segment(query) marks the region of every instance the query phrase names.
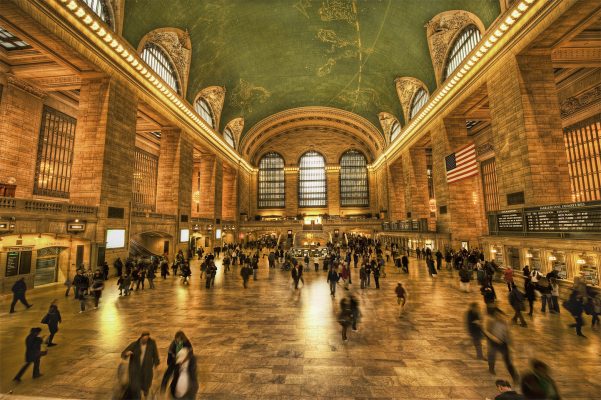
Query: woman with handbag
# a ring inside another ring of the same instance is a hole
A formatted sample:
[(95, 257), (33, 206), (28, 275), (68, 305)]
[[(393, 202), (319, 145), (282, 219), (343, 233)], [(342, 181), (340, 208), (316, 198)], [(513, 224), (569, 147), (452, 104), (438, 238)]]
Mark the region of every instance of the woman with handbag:
[(42, 319), (41, 323), (49, 325), (48, 326), (50, 334), (47, 340), (47, 346), (51, 347), (57, 344), (52, 342), (55, 335), (59, 330), (58, 326), (62, 321), (61, 315), (56, 304), (55, 304), (57, 300), (54, 300), (51, 304), (49, 309), (46, 315)]

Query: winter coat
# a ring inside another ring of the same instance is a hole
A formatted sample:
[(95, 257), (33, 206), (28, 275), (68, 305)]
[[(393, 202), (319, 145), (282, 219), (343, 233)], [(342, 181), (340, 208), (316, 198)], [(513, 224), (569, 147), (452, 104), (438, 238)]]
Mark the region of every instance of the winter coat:
[(146, 391), (149, 389), (153, 378), (153, 367), (157, 366), (160, 363), (158, 350), (155, 341), (149, 338), (146, 344), (146, 349), (143, 360), (140, 360), (142, 352), (141, 342), (141, 338), (132, 343), (122, 352), (122, 357), (125, 357), (125, 353), (129, 351), (133, 353), (129, 358), (129, 380), (130, 388), (136, 393), (141, 390)]
[(42, 323), (47, 324), (50, 332), (55, 334), (58, 330), (58, 324), (62, 322), (61, 314), (56, 306), (52, 306), (48, 312), (42, 320)]

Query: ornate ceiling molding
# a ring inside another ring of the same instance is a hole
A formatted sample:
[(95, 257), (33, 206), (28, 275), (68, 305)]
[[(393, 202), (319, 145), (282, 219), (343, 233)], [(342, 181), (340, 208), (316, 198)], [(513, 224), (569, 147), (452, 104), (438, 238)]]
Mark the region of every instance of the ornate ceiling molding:
[(176, 28), (169, 28), (156, 29), (148, 33), (143, 37), (138, 46), (138, 54), (140, 54), (146, 43), (153, 43), (158, 45), (166, 51), (174, 65), (178, 75), (181, 87), (182, 97), (185, 97), (187, 88), (191, 59), (191, 44), (189, 32)]
[(601, 85), (598, 85), (575, 96), (569, 97), (564, 100), (560, 102), (560, 111), (561, 117), (565, 119), (571, 115), (579, 112), (589, 107), (590, 106), (601, 102)]
[(431, 57), (438, 86), (442, 83), (443, 70), (449, 49), (457, 35), (468, 25), (473, 24), (477, 26), (481, 33), (485, 33), (485, 28), (483, 24), (475, 14), (462, 10), (449, 10), (437, 15), (426, 24), (426, 34)]
[(420, 80), (416, 78), (412, 77), (399, 77), (395, 79), (395, 85), (398, 97), (403, 111), (403, 115), (406, 122), (410, 121), (409, 120), (411, 103), (414, 95), (422, 87), (429, 95), (429, 91), (426, 85)]
[(6, 78), (9, 85), (15, 87), (32, 95), (41, 99), (47, 98), (47, 94), (42, 90), (38, 88), (23, 80), (17, 78), (10, 75)]
[(220, 120), (225, 98), (226, 91), (225, 87), (219, 86), (210, 86), (201, 90), (196, 97), (195, 102), (200, 98), (205, 99), (209, 104), (213, 113), (215, 120), (216, 131), (218, 130), (220, 125)]
[(239, 117), (232, 120), (226, 125), (225, 129), (229, 129), (232, 133), (233, 134), (235, 143), (236, 143), (236, 147), (239, 147), (241, 134), (242, 134), (244, 126), (244, 119), (245, 118)]
[(398, 122), (398, 119), (393, 115), (389, 113), (385, 112), (382, 112), (378, 114), (379, 121), (384, 133), (385, 138), (390, 138), (392, 125), (395, 121)]
[(313, 106), (315, 107), (303, 107), (286, 110), (275, 114), (261, 121), (248, 130), (241, 140), (240, 145), (240, 152), (249, 159), (253, 158), (255, 153), (263, 143), (272, 137), (298, 127), (326, 127), (335, 128), (350, 133), (359, 140), (365, 142), (370, 154), (377, 157), (386, 146), (386, 141), (382, 133), (370, 122), (364, 118), (354, 113), (334, 108)]

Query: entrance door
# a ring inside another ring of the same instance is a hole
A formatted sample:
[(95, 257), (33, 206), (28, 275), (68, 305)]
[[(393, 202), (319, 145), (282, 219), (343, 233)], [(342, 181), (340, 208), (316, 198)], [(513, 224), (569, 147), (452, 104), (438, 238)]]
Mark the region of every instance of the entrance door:
[(82, 245), (77, 245), (76, 250), (76, 268), (78, 269), (83, 265), (84, 253), (84, 246)]
[(58, 258), (61, 248), (57, 247), (49, 247), (38, 250), (37, 254), (36, 267), (34, 279), (34, 286), (37, 286), (56, 282), (58, 274)]
[(164, 242), (163, 253), (165, 254), (169, 254), (169, 241), (167, 240), (165, 241)]

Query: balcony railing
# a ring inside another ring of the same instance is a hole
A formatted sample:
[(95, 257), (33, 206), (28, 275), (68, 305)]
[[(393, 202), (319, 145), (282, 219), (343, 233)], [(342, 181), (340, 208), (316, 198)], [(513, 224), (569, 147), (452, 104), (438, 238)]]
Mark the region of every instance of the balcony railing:
[(428, 222), (426, 218), (418, 220), (392, 221), (383, 223), (382, 226), (383, 231), (396, 232), (433, 232), (429, 230), (428, 226)]
[(7, 197), (0, 197), (0, 212), (16, 212), (29, 211), (54, 214), (66, 214), (86, 216), (96, 216), (99, 208), (92, 206), (78, 205), (74, 204), (41, 200), (24, 199)]
[(136, 211), (132, 211), (132, 218), (147, 218), (156, 220), (167, 221), (174, 221), (178, 220), (176, 215), (163, 214), (151, 212)]

